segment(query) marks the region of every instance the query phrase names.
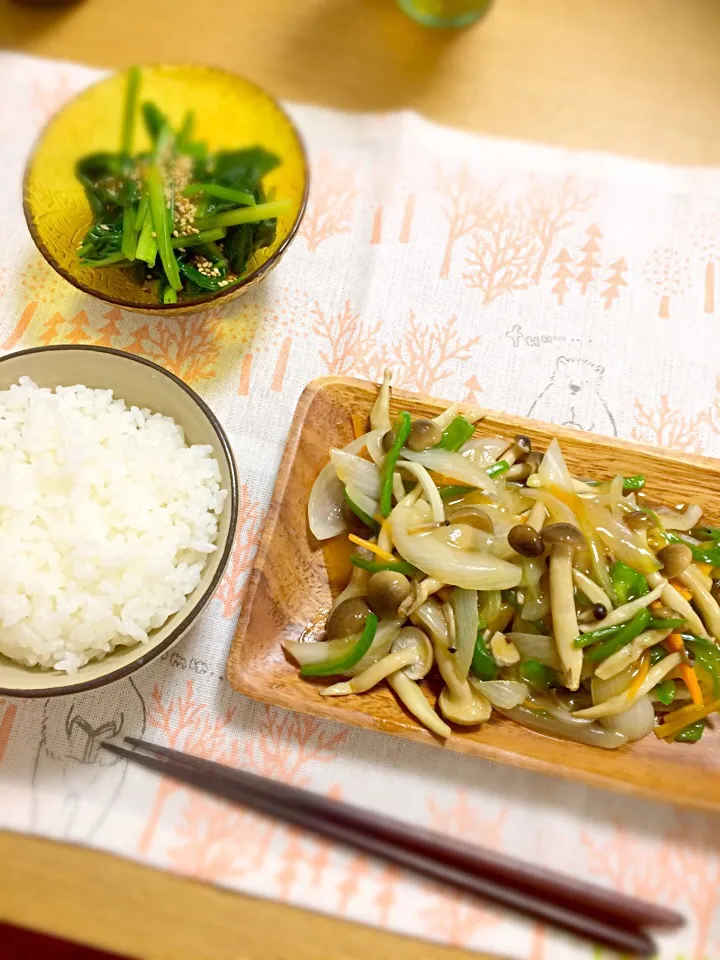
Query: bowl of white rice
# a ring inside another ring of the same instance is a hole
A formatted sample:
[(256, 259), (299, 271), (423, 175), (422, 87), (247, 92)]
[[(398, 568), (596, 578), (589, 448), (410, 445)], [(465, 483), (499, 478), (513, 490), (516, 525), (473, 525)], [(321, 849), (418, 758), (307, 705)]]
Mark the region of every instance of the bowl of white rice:
[(237, 520), (238, 499), (236, 470), (228, 438), (207, 404), (179, 378), (150, 361), (110, 348), (63, 345), (26, 350), (0, 357), (0, 696), (42, 697), (76, 693), (120, 679), (159, 656), (187, 632), (216, 591), (228, 562)]

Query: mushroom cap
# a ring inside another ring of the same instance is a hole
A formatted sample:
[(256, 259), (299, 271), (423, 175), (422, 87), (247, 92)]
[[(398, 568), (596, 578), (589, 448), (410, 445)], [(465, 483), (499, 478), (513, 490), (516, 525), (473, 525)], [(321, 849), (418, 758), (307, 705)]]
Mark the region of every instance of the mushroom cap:
[(514, 443), (522, 453), (526, 455), (530, 453), (532, 449), (532, 443), (529, 437), (525, 435), (517, 435), (514, 439)]
[(625, 524), (634, 532), (638, 532), (651, 529), (655, 524), (651, 517), (643, 511), (637, 510), (625, 515), (624, 520)]
[(328, 640), (343, 639), (357, 633), (363, 629), (367, 617), (370, 611), (367, 603), (362, 597), (351, 597), (341, 602), (331, 613), (326, 623), (326, 634)]
[(406, 445), (412, 450), (419, 452), (429, 449), (438, 445), (442, 439), (443, 432), (441, 428), (432, 420), (420, 418), (413, 422)]
[(489, 702), (482, 694), (474, 690), (470, 691), (470, 696), (461, 700), (454, 697), (446, 685), (441, 692), (438, 699), (438, 707), (445, 718), (454, 724), (469, 726), (485, 722), (490, 716), (492, 707)]
[(385, 570), (373, 574), (368, 580), (366, 589), (367, 595), (367, 601), (370, 607), (379, 617), (392, 618), (397, 617), (399, 605), (411, 594), (411, 588), (409, 580), (404, 574), (393, 571)]
[(447, 520), (451, 523), (465, 524), (479, 530), (492, 534), (494, 530), (492, 519), (486, 510), (476, 504), (461, 504), (457, 506), (449, 508), (446, 512)]
[(584, 537), (580, 530), (573, 524), (565, 522), (556, 522), (543, 527), (541, 533), (542, 541), (549, 549), (560, 545), (567, 546), (573, 549), (579, 549), (585, 546), (586, 542)]
[(692, 562), (693, 558), (692, 552), (689, 546), (683, 543), (670, 543), (659, 550), (657, 556), (662, 565), (663, 572), (668, 579), (678, 576), (685, 571)]
[(545, 547), (543, 540), (538, 532), (532, 526), (522, 523), (513, 526), (508, 532), (507, 536), (509, 545), (514, 551), (522, 556), (530, 558), (540, 556), (544, 553)]
[(432, 644), (427, 635), (417, 627), (405, 627), (399, 631), (390, 651), (395, 652), (409, 648), (418, 651), (418, 661), (404, 668), (403, 672), (409, 679), (417, 681), (423, 679), (431, 669), (434, 657)]

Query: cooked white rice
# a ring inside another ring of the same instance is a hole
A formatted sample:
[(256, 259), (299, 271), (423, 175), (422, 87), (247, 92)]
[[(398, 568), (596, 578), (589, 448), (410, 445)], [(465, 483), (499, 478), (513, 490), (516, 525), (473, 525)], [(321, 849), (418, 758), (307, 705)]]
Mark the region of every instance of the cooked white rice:
[(101, 657), (119, 645), (131, 645), (143, 641), (181, 607), (199, 582), (209, 554), (214, 551), (226, 491), (221, 490), (219, 468), (211, 446), (186, 446), (182, 428), (169, 417), (128, 406), (109, 391), (90, 389), (80, 385), (48, 390), (25, 378), (0, 394), (0, 653), (19, 662), (71, 673), (94, 658)]

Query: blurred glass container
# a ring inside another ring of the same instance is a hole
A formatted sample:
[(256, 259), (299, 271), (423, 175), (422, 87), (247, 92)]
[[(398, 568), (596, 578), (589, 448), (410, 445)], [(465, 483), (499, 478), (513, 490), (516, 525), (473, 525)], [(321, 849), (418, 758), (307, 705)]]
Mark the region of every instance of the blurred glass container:
[(397, 0), (398, 5), (409, 16), (417, 22), (425, 26), (447, 28), (456, 28), (466, 26), (475, 22), (485, 14), (491, 6), (492, 0)]

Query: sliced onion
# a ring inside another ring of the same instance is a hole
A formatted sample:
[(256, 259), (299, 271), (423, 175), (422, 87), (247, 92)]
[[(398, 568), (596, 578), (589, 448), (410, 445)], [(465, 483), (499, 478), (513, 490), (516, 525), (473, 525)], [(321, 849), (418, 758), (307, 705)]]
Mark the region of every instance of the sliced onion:
[(473, 437), (465, 443), (459, 452), (465, 457), (480, 467), (486, 468), (496, 463), (504, 452), (512, 445), (512, 441), (499, 437)]
[(456, 668), (459, 678), (464, 679), (468, 676), (477, 638), (479, 620), (477, 591), (458, 588), (454, 589), (450, 599), (455, 621), (457, 650), (455, 656)]
[(575, 513), (562, 501), (547, 490), (527, 487), (524, 492), (530, 499), (542, 503), (546, 508), (550, 515), (551, 522), (563, 522), (570, 523), (579, 528), (580, 523)]
[(609, 510), (585, 500), (584, 507), (588, 520), (613, 555), (624, 562), (633, 569), (642, 573), (650, 573), (659, 569), (659, 564), (652, 553), (632, 531), (617, 519), (613, 517)]
[(310, 641), (304, 642), (300, 641), (284, 640), (281, 646), (301, 665), (322, 663), (344, 655), (350, 651), (354, 644), (358, 641), (360, 634), (349, 637), (330, 641)]
[(435, 473), (452, 479), (462, 484), (466, 484), (477, 488), (497, 500), (499, 493), (497, 484), (489, 477), (484, 469), (478, 466), (460, 453), (446, 451), (439, 449), (431, 449), (421, 452), (416, 452), (409, 450), (402, 451), (404, 458), (421, 464), (427, 469)]
[[(345, 600), (365, 596), (367, 591), (367, 581), (370, 575), (369, 572), (353, 565), (350, 581), (339, 595), (334, 600), (330, 609), (330, 613)], [(359, 547), (357, 553), (365, 559), (371, 559), (372, 556), (369, 551)]]
[(418, 607), (411, 618), (414, 623), (418, 623), (427, 630), (431, 637), (446, 649), (449, 645), (449, 635), (447, 623), (440, 604), (432, 599), (428, 599)]
[(470, 681), (473, 687), (486, 697), (493, 707), (511, 709), (518, 706), (526, 700), (529, 694), (529, 689), (527, 685), (521, 682), (504, 680), (480, 681), (471, 676)]
[(331, 462), (341, 482), (346, 485), (349, 483), (360, 490), (368, 496), (379, 501), (381, 488), (380, 474), (375, 464), (358, 456), (351, 454), (344, 450), (332, 449), (330, 453)]
[(401, 618), (391, 620), (380, 620), (371, 647), (358, 663), (347, 671), (347, 675), (354, 676), (360, 673), (368, 667), (384, 657), (388, 654), (404, 622)]
[(383, 381), (370, 414), (370, 424), (373, 432), (377, 431), (383, 434), (391, 429), (390, 412), (391, 381), (392, 375), (391, 370), (385, 369), (383, 377)]
[(348, 499), (354, 504), (371, 517), (375, 516), (379, 509), (379, 502), (365, 495), (360, 489), (349, 483), (348, 483), (345, 489)]
[(669, 530), (676, 530), (685, 532), (694, 528), (701, 521), (703, 510), (697, 505), (690, 505), (682, 512), (673, 511), (668, 508), (662, 506), (655, 509), (655, 513), (661, 521), (664, 529)]
[(616, 731), (606, 729), (598, 724), (580, 722), (569, 714), (561, 719), (557, 716), (551, 716), (535, 712), (522, 706), (511, 709), (497, 708), (499, 713), (521, 725), (541, 733), (608, 749), (616, 749), (627, 742), (626, 738)]
[(572, 478), (564, 459), (557, 439), (553, 439), (547, 449), (538, 469), (538, 477), (543, 487), (548, 488), (555, 487), (572, 494), (574, 490)]
[(504, 589), (517, 586), (521, 576), (521, 568), (507, 561), (473, 549), (464, 549), (454, 545), (448, 537), (443, 543), (437, 536), (430, 536), (426, 533), (409, 534), (409, 530), (427, 521), (428, 509), (420, 510), (422, 504), (418, 503), (413, 507), (396, 507), (390, 518), (392, 529), (393, 542), (404, 559), (416, 566), (426, 574), (451, 585), (459, 586), (472, 590)]
[(554, 639), (545, 635), (538, 635), (515, 632), (505, 634), (514, 644), (520, 652), (522, 660), (537, 660), (549, 667), (556, 670), (560, 669), (560, 663)]
[[(343, 486), (332, 463), (328, 463), (321, 471), (313, 485), (308, 502), (308, 518), (310, 530), (316, 539), (325, 540), (343, 533), (348, 528), (345, 522), (343, 509), (344, 503)], [(354, 440), (344, 448), (343, 452), (352, 455), (359, 454), (367, 446), (368, 438), (372, 436), (372, 432)]]
[(608, 717), (602, 722), (606, 729), (622, 734), (629, 742), (640, 740), (654, 730), (655, 724), (655, 712), (650, 698), (646, 695), (636, 700), (630, 708), (612, 717)]
[[(426, 468), (420, 464), (404, 460), (397, 463), (398, 469), (403, 469), (412, 474), (418, 481), (421, 484), (422, 490), (431, 507), (433, 520), (435, 522), (442, 523), (445, 519), (445, 508), (437, 487), (431, 477)], [(404, 499), (404, 489), (403, 496), (398, 498), (398, 502)]]

